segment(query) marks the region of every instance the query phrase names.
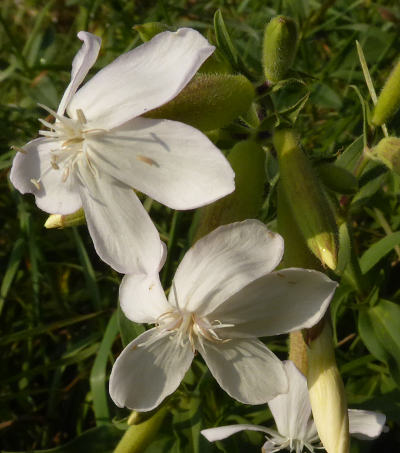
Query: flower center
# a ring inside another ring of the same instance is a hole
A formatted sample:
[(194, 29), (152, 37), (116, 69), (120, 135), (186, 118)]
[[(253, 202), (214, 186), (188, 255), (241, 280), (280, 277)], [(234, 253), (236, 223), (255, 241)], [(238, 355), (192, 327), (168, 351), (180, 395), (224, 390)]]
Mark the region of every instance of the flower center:
[(51, 123), (42, 119), (38, 120), (50, 130), (40, 130), (39, 135), (59, 141), (62, 144), (57, 148), (51, 150), (51, 156), (49, 166), (41, 175), (39, 179), (31, 179), (31, 181), (39, 191), (41, 178), (50, 171), (54, 170), (62, 172), (62, 181), (66, 182), (77, 164), (83, 157), (93, 175), (97, 176), (98, 172), (90, 158), (89, 151), (85, 138), (90, 135), (97, 135), (106, 132), (104, 129), (92, 129), (88, 128), (86, 118), (82, 110), (78, 109), (76, 112), (77, 119), (73, 119), (59, 114), (46, 106), (38, 104), (44, 109), (55, 117), (55, 122)]

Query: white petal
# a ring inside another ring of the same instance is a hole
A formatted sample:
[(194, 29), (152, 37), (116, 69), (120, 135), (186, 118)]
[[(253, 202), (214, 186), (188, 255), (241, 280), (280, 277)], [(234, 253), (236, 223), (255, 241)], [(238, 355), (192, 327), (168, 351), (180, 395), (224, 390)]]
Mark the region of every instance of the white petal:
[[(13, 185), (22, 193), (31, 193), (35, 195), (36, 203), (39, 208), (46, 212), (54, 214), (69, 214), (74, 212), (81, 207), (81, 201), (76, 182), (73, 177), (68, 178), (67, 181), (63, 182), (63, 171), (53, 169), (51, 165), (51, 150), (60, 148), (61, 142), (43, 138), (38, 138), (27, 143), (23, 148), (26, 153), (18, 152), (14, 159), (10, 175), (10, 179)], [(40, 180), (39, 189), (31, 180)]]
[(229, 425), (225, 426), (206, 429), (200, 431), (203, 436), (209, 441), (212, 442), (224, 439), (232, 435), (245, 430), (256, 431), (260, 431), (268, 434), (272, 431), (262, 426), (247, 424), (237, 424), (235, 425)]
[(210, 203), (234, 191), (234, 173), (225, 157), (204, 134), (188, 125), (174, 121), (137, 118), (105, 134), (90, 136), (88, 142), (95, 156), (96, 165), (116, 178), (144, 193), (161, 203), (175, 209), (193, 209)]
[(159, 269), (164, 256), (164, 250), (157, 231), (149, 216), (132, 189), (123, 185), (104, 174), (93, 176), (86, 166), (81, 165), (80, 171), (84, 186), (80, 184), (80, 191), (89, 231), (96, 250), (101, 259), (119, 272), (128, 274), (132, 273), (154, 275)]
[(125, 406), (133, 410), (148, 411), (156, 407), (164, 399), (176, 390), (193, 360), (193, 353), (189, 343), (184, 346), (166, 336), (156, 336), (160, 333), (158, 328), (153, 328), (139, 336), (124, 349), (114, 364), (110, 378), (109, 387), (110, 395), (117, 406), (121, 407)]
[(348, 409), (349, 423), (349, 430), (352, 435), (357, 438), (366, 440), (370, 440), (375, 438), (379, 436), (384, 428), (384, 426), (386, 419), (386, 415), (379, 413), (370, 411), (362, 410)]
[(194, 30), (186, 28), (182, 28), (176, 32), (162, 32), (149, 41), (127, 53), (120, 56), (113, 62), (100, 71), (76, 93), (68, 107), (68, 113), (74, 116), (77, 109), (82, 109), (87, 119), (94, 122), (97, 128), (103, 128), (110, 129), (159, 106), (174, 98), (188, 83), (201, 65), (211, 54), (214, 50), (207, 40)]
[(101, 42), (100, 38), (90, 33), (84, 31), (80, 31), (77, 36), (84, 43), (76, 55), (72, 63), (71, 80), (64, 94), (57, 111), (58, 114), (63, 115), (66, 107), (91, 68), (97, 59), (100, 48)]
[(268, 402), (272, 414), (274, 418), (279, 433), (285, 437), (302, 440), (308, 442), (307, 433), (309, 420), (311, 416), (311, 407), (308, 392), (306, 378), (296, 367), (292, 361), (285, 361), (284, 364), (288, 379), (289, 385), (289, 389), (288, 393), (279, 395)]
[[(180, 307), (184, 307), (189, 311), (197, 311), (198, 315), (206, 315), (214, 310), (234, 294), (254, 280), (272, 271), (280, 262), (283, 252), (283, 239), (279, 235), (268, 230), (264, 224), (257, 220), (247, 220), (242, 222), (221, 226), (200, 240), (188, 251), (179, 265), (174, 280)], [(175, 304), (173, 291), (171, 291), (169, 298), (171, 304)]]
[(137, 274), (124, 275), (120, 286), (119, 293), (121, 308), (128, 319), (140, 323), (156, 323), (158, 318), (164, 313), (171, 311), (172, 307), (168, 303), (161, 285), (158, 274), (151, 275)]
[(263, 343), (256, 339), (234, 339), (225, 343), (214, 343), (205, 341), (196, 345), (211, 372), (221, 387), (233, 398), (245, 404), (261, 404), (265, 403), (279, 394), (287, 391), (288, 387), (286, 374), (282, 363)]
[(322, 317), (327, 309), (338, 284), (322, 273), (317, 271), (304, 269), (290, 268), (271, 273), (253, 282), (234, 295), (217, 309), (212, 315), (214, 319), (218, 319), (227, 324), (234, 324), (233, 328), (226, 328), (223, 333), (227, 337), (251, 337), (270, 336), (310, 327), (316, 324)]

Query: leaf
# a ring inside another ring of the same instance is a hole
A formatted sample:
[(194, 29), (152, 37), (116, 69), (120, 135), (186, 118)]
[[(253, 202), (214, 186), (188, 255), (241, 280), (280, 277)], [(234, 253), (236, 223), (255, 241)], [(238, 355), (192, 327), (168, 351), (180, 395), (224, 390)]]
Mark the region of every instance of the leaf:
[(107, 365), (110, 352), (118, 331), (117, 316), (117, 312), (114, 312), (107, 325), (106, 329), (90, 374), (90, 382), (93, 404), (94, 414), (95, 412), (96, 423), (98, 426), (110, 421), (110, 417), (108, 405), (108, 390), (106, 385), (107, 375)]
[(120, 305), (118, 302), (117, 316), (118, 326), (121, 337), (122, 344), (125, 347), (138, 336), (146, 330), (143, 325), (134, 322), (128, 319), (124, 314), (120, 307)]
[(214, 28), (216, 37), (216, 41), (219, 48), (231, 63), (236, 67), (238, 63), (238, 55), (236, 50), (233, 45), (228, 32), (220, 9), (215, 12), (214, 19)]
[(400, 331), (399, 327), (400, 323), (400, 306), (390, 301), (381, 298), (378, 303), (364, 311), (360, 311), (359, 322), (359, 329), (362, 340), (373, 355), (388, 364), (391, 373), (398, 386), (400, 386)]
[(340, 166), (344, 168), (350, 172), (354, 172), (356, 169), (362, 155), (363, 149), (363, 134), (357, 138), (344, 150), (342, 154), (340, 154), (335, 163), (335, 165)]
[(364, 274), (374, 267), (380, 260), (392, 250), (395, 246), (400, 244), (400, 231), (388, 235), (372, 245), (362, 256), (360, 260), (360, 265), (362, 273)]
[(340, 275), (343, 273), (350, 261), (351, 257), (352, 250), (351, 245), (351, 240), (347, 223), (345, 221), (339, 228), (339, 243), (338, 260), (338, 264), (335, 272)]

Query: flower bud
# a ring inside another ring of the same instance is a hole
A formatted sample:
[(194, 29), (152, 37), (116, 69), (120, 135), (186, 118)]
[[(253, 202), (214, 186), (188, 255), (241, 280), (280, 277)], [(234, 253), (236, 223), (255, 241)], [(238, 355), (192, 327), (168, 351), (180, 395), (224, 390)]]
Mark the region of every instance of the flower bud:
[(156, 35), (162, 32), (167, 31), (172, 31), (176, 29), (160, 22), (149, 22), (144, 24), (140, 24), (133, 27), (133, 29), (137, 31), (139, 35), (143, 42), (146, 42), (152, 39)]
[(149, 112), (145, 116), (151, 118), (158, 118), (174, 120), (183, 122), (204, 131), (216, 129), (228, 124), (234, 119), (242, 113), (248, 110), (254, 98), (255, 94), (254, 88), (247, 78), (241, 75), (221, 74), (197, 74), (185, 88), (181, 91), (179, 95), (169, 102)]
[(62, 229), (67, 227), (78, 226), (86, 223), (85, 216), (83, 209), (82, 208), (77, 211), (71, 214), (65, 215), (55, 214), (51, 214), (47, 219), (44, 225), (47, 229), (57, 228)]
[(383, 163), (398, 174), (400, 174), (400, 138), (394, 137), (384, 137), (372, 150), (373, 154), (383, 161)]
[(320, 183), (307, 157), (300, 148), (297, 138), (292, 130), (286, 129), (275, 130), (273, 141), (278, 155), (281, 188), (291, 210), (295, 222), (310, 249), (322, 263), (332, 269), (336, 269), (338, 248), (337, 239), (337, 227), (330, 204)]
[(264, 30), (263, 54), (262, 59), (265, 77), (270, 83), (275, 83), (283, 79), (286, 73), (293, 63), (297, 48), (297, 28), (295, 22), (291, 18), (283, 16), (279, 16), (272, 18)]
[(377, 126), (384, 124), (388, 119), (396, 113), (400, 106), (400, 62), (398, 62), (392, 71), (385, 84), (379, 96), (373, 112), (372, 123)]
[[(346, 398), (343, 383), (336, 364), (332, 338), (332, 331), (328, 321), (324, 321), (323, 326), (317, 324), (316, 328), (322, 329), (317, 337), (308, 341), (309, 345), (308, 354), (308, 372), (307, 379), (312, 410), (314, 421), (316, 425), (318, 433), (324, 447), (328, 453), (349, 453), (349, 425)], [(313, 334), (313, 328), (308, 333)]]
[(354, 194), (358, 189), (358, 182), (356, 177), (350, 172), (344, 168), (334, 164), (335, 163), (325, 163), (318, 165), (317, 170), (322, 182), (330, 189), (341, 194)]
[(197, 227), (195, 235), (195, 241), (221, 225), (256, 217), (262, 205), (266, 176), (264, 168), (265, 160), (265, 154), (261, 146), (252, 141), (244, 141), (236, 144), (232, 149), (227, 157), (235, 173), (235, 192), (213, 203), (198, 210), (197, 214)]

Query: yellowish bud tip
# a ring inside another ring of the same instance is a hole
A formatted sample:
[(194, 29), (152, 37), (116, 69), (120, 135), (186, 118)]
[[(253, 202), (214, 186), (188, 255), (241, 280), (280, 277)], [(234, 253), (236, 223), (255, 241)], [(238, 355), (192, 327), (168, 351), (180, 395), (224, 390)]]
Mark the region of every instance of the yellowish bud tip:
[(44, 225), (44, 227), (48, 229), (57, 228), (63, 228), (62, 215), (56, 214), (51, 214), (47, 219)]
[(324, 322), (322, 330), (318, 336), (310, 341), (308, 352), (308, 376), (307, 376), (310, 399), (312, 408), (313, 416), (319, 435), (324, 447), (328, 453), (348, 453), (350, 444), (349, 437), (349, 426), (347, 405), (343, 383), (336, 364), (332, 338), (332, 332), (328, 322)]
[(392, 71), (385, 84), (378, 98), (377, 103), (374, 109), (372, 119), (372, 123), (378, 126), (382, 125), (396, 113), (400, 106), (400, 62), (398, 62)]
[(400, 175), (400, 138), (396, 137), (385, 137), (372, 149), (372, 153), (382, 161), (386, 165), (391, 169)]

